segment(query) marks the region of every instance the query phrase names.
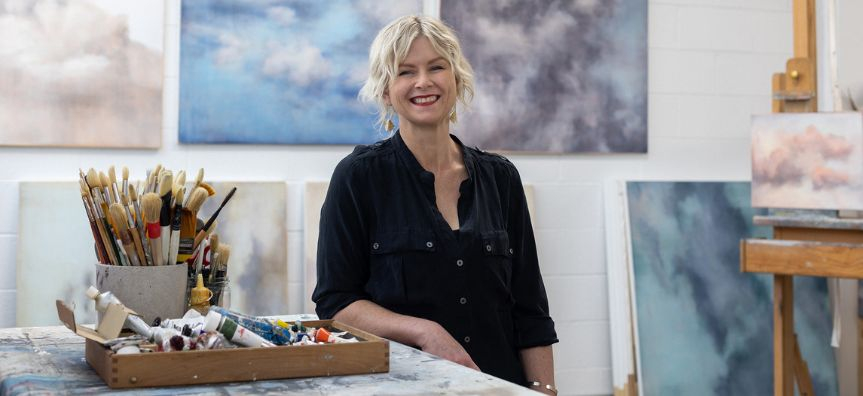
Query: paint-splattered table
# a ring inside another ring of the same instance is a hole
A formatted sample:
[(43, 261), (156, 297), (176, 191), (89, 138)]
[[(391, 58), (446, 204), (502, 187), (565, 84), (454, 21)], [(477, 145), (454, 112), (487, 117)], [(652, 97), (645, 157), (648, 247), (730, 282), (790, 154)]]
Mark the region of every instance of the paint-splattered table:
[(459, 394), (484, 395), (537, 395), (533, 391), (497, 378), (469, 369), (395, 342), (390, 344), (390, 372), (379, 374), (294, 379), (162, 388), (143, 388), (120, 391), (110, 390), (84, 359), (84, 339), (62, 326), (50, 327), (14, 328), (0, 329), (0, 395), (59, 394), (97, 394), (131, 392), (147, 395), (260, 394), (379, 395)]

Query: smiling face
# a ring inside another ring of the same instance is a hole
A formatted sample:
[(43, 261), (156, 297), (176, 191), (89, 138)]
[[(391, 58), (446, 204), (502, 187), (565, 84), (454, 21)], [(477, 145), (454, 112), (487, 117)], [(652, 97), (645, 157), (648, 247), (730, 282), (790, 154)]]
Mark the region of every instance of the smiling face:
[(425, 36), (419, 36), (412, 43), (406, 57), (400, 64), (396, 72), (396, 76), (384, 93), (384, 99), (387, 104), (392, 106), (399, 117), (400, 128), (404, 131), (410, 131), (416, 128), (448, 127), (450, 113), (455, 105), (457, 94), (455, 75), (449, 62), (434, 49), (430, 41)]

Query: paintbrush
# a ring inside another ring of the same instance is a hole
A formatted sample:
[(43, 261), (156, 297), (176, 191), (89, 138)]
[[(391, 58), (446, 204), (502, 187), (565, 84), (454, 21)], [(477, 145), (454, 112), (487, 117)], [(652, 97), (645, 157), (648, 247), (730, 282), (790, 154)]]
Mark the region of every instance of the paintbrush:
[(126, 219), (127, 228), (134, 243), (135, 250), (138, 256), (140, 265), (148, 265), (144, 248), (144, 246), (139, 229), (136, 224), (135, 217), (132, 215), (133, 211), (128, 198), (125, 194), (120, 194), (121, 205)]
[[(215, 253), (219, 246), (219, 239), (218, 235), (214, 233), (210, 235), (206, 239), (208, 242), (207, 248), (204, 252), (204, 259), (203, 263), (204, 271), (209, 273), (209, 277), (208, 282), (211, 283), (215, 280), (215, 276), (216, 272), (214, 269), (214, 257)], [(213, 226), (212, 229), (216, 229)]]
[(195, 238), (194, 242), (194, 246), (197, 246), (201, 241), (222, 209), (225, 205), (232, 197), (236, 191), (237, 187), (233, 187), (222, 202), (219, 207), (213, 214), (198, 233)]
[(108, 176), (111, 188), (113, 194), (114, 202), (120, 202), (120, 191), (118, 188), (117, 180), (115, 168), (112, 164), (109, 168)]
[(130, 184), (128, 187), (129, 197), (131, 200), (131, 204), (129, 208), (132, 212), (132, 218), (134, 222), (138, 237), (141, 243), (144, 253), (146, 265), (150, 266), (155, 265), (152, 254), (151, 249), (146, 237), (145, 224), (142, 215), (138, 200), (137, 192), (135, 186)]
[(96, 219), (93, 213), (92, 205), (90, 203), (88, 197), (90, 194), (88, 190), (86, 182), (84, 180), (80, 180), (80, 185), (82, 201), (84, 205), (90, 227), (94, 238), (96, 254), (100, 263), (105, 264), (109, 264), (110, 262), (106, 252), (100, 235), (96, 225)]
[(114, 196), (111, 186), (110, 180), (105, 173), (100, 171), (99, 174), (100, 183), (106, 198), (105, 201), (108, 205), (115, 203)]
[(193, 254), (197, 247), (194, 243), (196, 234), (197, 217), (197, 213), (207, 198), (208, 196), (207, 192), (204, 188), (198, 187), (189, 195), (188, 204), (183, 207), (181, 215), (179, 251), (177, 260), (180, 262), (186, 262)]
[(161, 237), (162, 229), (159, 222), (162, 205), (162, 201), (156, 193), (151, 192), (144, 194), (142, 199), (143, 220), (146, 225), (147, 235), (149, 239), (149, 245), (151, 249), (152, 260), (154, 265), (165, 265), (164, 255), (162, 254)]
[[(197, 188), (200, 187), (203, 182), (204, 171), (203, 168), (200, 168), (195, 179), (195, 184), (193, 188), (192, 193), (194, 193)], [(184, 203), (184, 206), (187, 207), (189, 206), (189, 200), (191, 200), (192, 194), (190, 194), (187, 199)]]
[[(174, 199), (173, 204), (178, 204), (185, 207), (185, 202), (184, 195), (179, 192), (180, 188), (184, 188), (186, 179), (185, 172), (186, 171), (180, 170), (174, 178), (174, 183), (172, 189)], [(183, 191), (185, 192), (185, 188)]]
[(220, 301), (221, 295), (227, 280), (228, 262), (230, 254), (230, 246), (226, 244), (220, 244), (214, 256), (212, 265), (216, 273), (215, 276), (215, 282), (223, 282), (222, 287), (217, 288), (218, 292), (214, 297), (214, 301)]
[(166, 259), (165, 263), (172, 264), (168, 260), (171, 256), (169, 255), (170, 251), (170, 226), (172, 218), (171, 211), (172, 192), (171, 191), (173, 183), (172, 175), (168, 172), (160, 177), (159, 186), (159, 194), (162, 202), (160, 216), (160, 221), (162, 240), (162, 256)]
[[(178, 204), (175, 206), (173, 216), (171, 223), (170, 246), (168, 257), (168, 264), (175, 264), (179, 263), (177, 260), (179, 250), (180, 228), (181, 224), (182, 206)], [(182, 192), (182, 188), (177, 192)]]
[(109, 209), (110, 216), (113, 219), (116, 226), (116, 235), (120, 238), (126, 258), (129, 260), (129, 265), (136, 266), (140, 266), (140, 261), (136, 252), (134, 242), (129, 232), (125, 212), (120, 203), (112, 203)]
[(129, 192), (128, 188), (129, 184), (128, 182), (129, 174), (129, 169), (125, 166), (123, 166), (122, 171), (122, 186), (121, 193), (128, 196)]
[(100, 178), (94, 169), (90, 168), (87, 173), (86, 180), (87, 184), (91, 187), (91, 197), (97, 218), (97, 228), (100, 232), (109, 257), (112, 264), (117, 265), (122, 265), (120, 258), (119, 246), (115, 243), (115, 239), (110, 233), (111, 226), (107, 216), (108, 207), (103, 197)]

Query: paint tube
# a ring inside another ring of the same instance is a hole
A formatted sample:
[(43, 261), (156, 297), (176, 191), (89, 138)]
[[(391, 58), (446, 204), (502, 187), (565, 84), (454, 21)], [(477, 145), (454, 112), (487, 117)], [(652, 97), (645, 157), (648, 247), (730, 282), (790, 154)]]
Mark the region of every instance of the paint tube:
[[(100, 293), (100, 291), (93, 286), (90, 286), (86, 292), (87, 296), (95, 301), (96, 310), (105, 314), (110, 303), (124, 305), (109, 291)], [(143, 319), (136, 315), (128, 315), (124, 323), (124, 326), (134, 331), (134, 332), (147, 338), (152, 338), (152, 328), (143, 321)]]
[(214, 310), (211, 310), (206, 317), (205, 332), (217, 331), (224, 335), (228, 340), (236, 344), (248, 347), (270, 347), (275, 345), (271, 342), (266, 340), (257, 334), (244, 327), (239, 325), (231, 319), (222, 315)]
[(197, 316), (199, 317), (166, 320), (161, 322), (159, 327), (167, 329), (172, 329), (178, 331), (178, 332), (188, 336), (196, 336), (204, 333), (205, 317), (201, 316)]
[(286, 328), (279, 326), (272, 320), (266, 318), (254, 317), (242, 314), (217, 306), (211, 306), (209, 311), (214, 311), (227, 318), (229, 318), (241, 326), (246, 328), (270, 342), (276, 345), (290, 344), (291, 336)]
[(344, 343), (359, 342), (356, 338), (349, 339), (340, 337), (340, 335), (346, 334), (345, 332), (341, 333), (331, 333), (323, 328), (319, 328), (315, 333), (315, 342), (334, 343)]

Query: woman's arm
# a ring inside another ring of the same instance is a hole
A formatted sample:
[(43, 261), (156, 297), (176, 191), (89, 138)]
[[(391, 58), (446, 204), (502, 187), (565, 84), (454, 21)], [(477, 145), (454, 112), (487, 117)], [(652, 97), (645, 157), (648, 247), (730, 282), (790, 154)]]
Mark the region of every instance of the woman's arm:
[(461, 345), (441, 326), (436, 322), (420, 318), (395, 313), (367, 300), (357, 300), (336, 313), (333, 319), (351, 326), (357, 327), (376, 335), (399, 342), (403, 344), (416, 346), (426, 352), (479, 371), (477, 366)]
[[(540, 384), (531, 386), (531, 389), (542, 392), (547, 394), (556, 395), (557, 391), (555, 386), (554, 373), (553, 353), (551, 345), (522, 349), (520, 353), (526, 377), (528, 383), (537, 382)], [(551, 389), (547, 388), (546, 385), (550, 385)]]

